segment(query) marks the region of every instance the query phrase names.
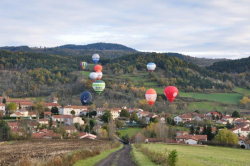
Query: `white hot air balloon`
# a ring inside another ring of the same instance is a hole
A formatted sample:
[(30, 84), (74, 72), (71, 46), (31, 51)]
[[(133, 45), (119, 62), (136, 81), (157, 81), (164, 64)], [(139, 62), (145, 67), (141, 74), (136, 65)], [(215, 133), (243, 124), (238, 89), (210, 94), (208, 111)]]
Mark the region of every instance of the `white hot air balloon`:
[(98, 70), (98, 71), (95, 72), (98, 74), (97, 80), (100, 80), (102, 78), (103, 74), (102, 72)]
[(94, 72), (91, 72), (89, 76), (89, 77), (92, 81), (93, 83), (98, 77), (98, 73)]
[(151, 72), (155, 70), (156, 66), (156, 64), (151, 62), (147, 64), (147, 69)]

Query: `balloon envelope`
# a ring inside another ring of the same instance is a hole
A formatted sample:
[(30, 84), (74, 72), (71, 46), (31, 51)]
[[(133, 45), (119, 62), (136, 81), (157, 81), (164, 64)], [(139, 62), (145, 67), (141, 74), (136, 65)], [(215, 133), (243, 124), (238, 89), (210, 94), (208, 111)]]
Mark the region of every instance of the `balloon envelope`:
[(87, 62), (80, 62), (80, 65), (81, 69), (86, 69), (87, 67)]
[(101, 93), (105, 88), (105, 82), (101, 80), (96, 80), (98, 81), (93, 82), (92, 86), (96, 93)]
[(98, 74), (97, 80), (100, 80), (102, 78), (103, 74), (99, 69), (98, 71), (95, 72)]
[(176, 97), (178, 94), (178, 89), (174, 86), (169, 86), (165, 88), (164, 93), (166, 97), (167, 97), (170, 102), (173, 102)]
[(98, 73), (94, 72), (91, 72), (89, 76), (89, 78), (93, 81), (95, 81), (98, 77)]
[(90, 103), (91, 99), (92, 101), (92, 96), (90, 92), (86, 91), (84, 91), (81, 95), (80, 99), (83, 106), (84, 105), (88, 105), (86, 104)]
[(99, 61), (100, 57), (98, 54), (93, 54), (92, 57), (92, 61), (93, 59), (94, 63), (97, 63)]
[(102, 66), (100, 65), (96, 65), (94, 68), (94, 69), (97, 73), (98, 69), (100, 71), (102, 71)]
[(153, 89), (148, 89), (146, 92), (145, 96), (147, 101), (148, 101), (148, 102), (151, 107), (154, 103), (157, 97), (157, 94), (155, 90)]
[(151, 72), (155, 70), (156, 66), (156, 64), (151, 62), (147, 64), (147, 69)]

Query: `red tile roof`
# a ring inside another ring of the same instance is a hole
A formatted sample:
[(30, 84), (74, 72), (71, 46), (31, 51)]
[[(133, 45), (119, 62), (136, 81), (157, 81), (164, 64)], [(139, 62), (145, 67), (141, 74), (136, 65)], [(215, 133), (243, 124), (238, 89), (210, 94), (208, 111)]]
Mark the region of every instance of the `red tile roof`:
[(46, 106), (50, 106), (55, 107), (53, 106), (62, 107), (57, 103), (42, 103), (42, 105)]
[(48, 111), (46, 112), (44, 112), (44, 114), (49, 115), (53, 114), (52, 113)]
[(0, 102), (0, 106), (5, 106), (5, 104), (1, 103)]
[(55, 118), (75, 118), (77, 116), (69, 115), (51, 115)]

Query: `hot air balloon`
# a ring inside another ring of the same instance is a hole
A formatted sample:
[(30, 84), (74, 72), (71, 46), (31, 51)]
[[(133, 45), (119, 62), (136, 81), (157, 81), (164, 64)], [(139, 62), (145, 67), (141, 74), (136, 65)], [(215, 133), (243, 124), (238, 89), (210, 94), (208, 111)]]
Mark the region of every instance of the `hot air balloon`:
[(90, 92), (86, 91), (84, 91), (81, 95), (80, 99), (83, 106), (84, 105), (88, 105), (86, 104), (90, 103), (91, 99), (92, 101), (92, 96)]
[(94, 68), (94, 69), (97, 73), (98, 69), (100, 71), (102, 71), (102, 66), (100, 65), (96, 65)]
[(153, 89), (148, 89), (146, 92), (145, 96), (147, 101), (148, 101), (148, 102), (151, 107), (154, 103), (157, 97), (157, 94), (155, 90)]
[(147, 69), (151, 72), (155, 70), (156, 66), (156, 64), (151, 62), (147, 64)]
[(87, 62), (80, 62), (80, 65), (81, 69), (86, 69), (87, 67)]
[(170, 102), (173, 102), (175, 98), (178, 94), (178, 89), (174, 86), (169, 86), (165, 88), (164, 93), (166, 97), (167, 97)]
[(94, 72), (91, 72), (89, 76), (89, 77), (92, 81), (93, 83), (98, 77), (98, 73)]
[(99, 80), (95, 81), (92, 85), (92, 86), (96, 93), (100, 94), (105, 88), (105, 82), (101, 80)]
[(98, 54), (93, 54), (92, 57), (92, 61), (93, 59), (94, 63), (97, 63), (99, 61), (100, 57)]
[(99, 70), (95, 72), (98, 74), (97, 80), (100, 80), (102, 77), (103, 73)]

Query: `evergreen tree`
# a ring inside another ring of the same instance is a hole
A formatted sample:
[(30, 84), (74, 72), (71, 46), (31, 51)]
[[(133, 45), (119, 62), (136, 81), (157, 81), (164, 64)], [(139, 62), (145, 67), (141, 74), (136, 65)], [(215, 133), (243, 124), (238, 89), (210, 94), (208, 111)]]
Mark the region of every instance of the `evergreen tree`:
[(207, 139), (211, 141), (214, 137), (213, 133), (212, 132), (212, 126), (210, 125), (208, 125), (207, 130)]
[(193, 124), (190, 128), (190, 134), (194, 134), (194, 127)]
[(239, 112), (235, 110), (232, 114), (232, 117), (236, 117), (240, 118), (240, 116)]
[(207, 125), (204, 125), (203, 128), (203, 132), (202, 133), (203, 135), (207, 135)]

